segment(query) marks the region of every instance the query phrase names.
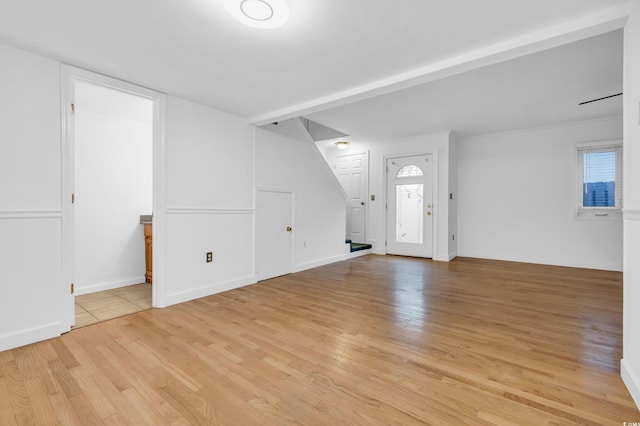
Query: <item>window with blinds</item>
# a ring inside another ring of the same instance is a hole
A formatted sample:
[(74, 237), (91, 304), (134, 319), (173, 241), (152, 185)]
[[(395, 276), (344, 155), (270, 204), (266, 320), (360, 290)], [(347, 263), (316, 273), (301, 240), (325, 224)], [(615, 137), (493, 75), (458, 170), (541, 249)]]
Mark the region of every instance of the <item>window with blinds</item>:
[(607, 216), (619, 213), (622, 207), (622, 144), (618, 142), (614, 143), (597, 143), (578, 145), (577, 150), (577, 180), (578, 184), (577, 209), (578, 216)]

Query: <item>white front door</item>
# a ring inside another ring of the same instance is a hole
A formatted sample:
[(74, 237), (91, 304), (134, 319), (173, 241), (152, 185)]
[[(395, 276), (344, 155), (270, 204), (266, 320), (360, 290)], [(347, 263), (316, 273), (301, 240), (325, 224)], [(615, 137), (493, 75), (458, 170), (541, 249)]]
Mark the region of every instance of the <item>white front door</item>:
[(433, 253), (433, 215), (435, 211), (433, 204), (433, 167), (432, 154), (389, 159), (387, 161), (387, 253), (391, 254), (431, 258)]
[(352, 240), (355, 243), (366, 243), (366, 207), (367, 187), (368, 165), (368, 154), (359, 154), (336, 157), (334, 165), (335, 172), (348, 197), (347, 216), (347, 238)]
[(266, 191), (258, 190), (257, 195), (256, 232), (256, 254), (257, 276), (258, 281), (264, 280), (291, 273), (292, 269), (293, 215), (293, 194), (289, 192)]

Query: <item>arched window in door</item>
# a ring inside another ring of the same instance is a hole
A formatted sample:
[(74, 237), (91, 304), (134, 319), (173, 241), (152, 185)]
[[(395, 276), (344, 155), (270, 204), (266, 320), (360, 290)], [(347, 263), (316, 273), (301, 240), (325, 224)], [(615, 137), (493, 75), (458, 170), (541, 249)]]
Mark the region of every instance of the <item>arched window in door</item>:
[(396, 174), (396, 178), (409, 177), (423, 176), (423, 172), (422, 171), (418, 166), (414, 165), (407, 165), (401, 168), (400, 168)]

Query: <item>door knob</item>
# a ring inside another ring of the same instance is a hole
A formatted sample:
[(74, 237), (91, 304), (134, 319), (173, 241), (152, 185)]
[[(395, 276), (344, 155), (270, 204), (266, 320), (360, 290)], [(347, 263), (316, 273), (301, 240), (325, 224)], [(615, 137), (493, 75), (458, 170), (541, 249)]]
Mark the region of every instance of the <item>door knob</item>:
[(287, 232), (291, 232), (292, 231), (292, 227), (288, 226), (287, 225), (286, 230)]
[(428, 211), (427, 214), (428, 215), (430, 216), (432, 214), (431, 211)]
[(361, 202), (361, 206), (364, 206), (366, 204), (363, 202)]

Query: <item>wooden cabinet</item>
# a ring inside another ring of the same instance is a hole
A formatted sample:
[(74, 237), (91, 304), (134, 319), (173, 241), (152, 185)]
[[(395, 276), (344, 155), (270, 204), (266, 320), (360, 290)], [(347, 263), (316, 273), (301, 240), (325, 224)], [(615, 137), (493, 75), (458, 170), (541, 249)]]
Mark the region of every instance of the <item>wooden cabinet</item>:
[(145, 278), (146, 283), (152, 284), (152, 224), (146, 222), (144, 225), (145, 251), (145, 263), (146, 267)]

